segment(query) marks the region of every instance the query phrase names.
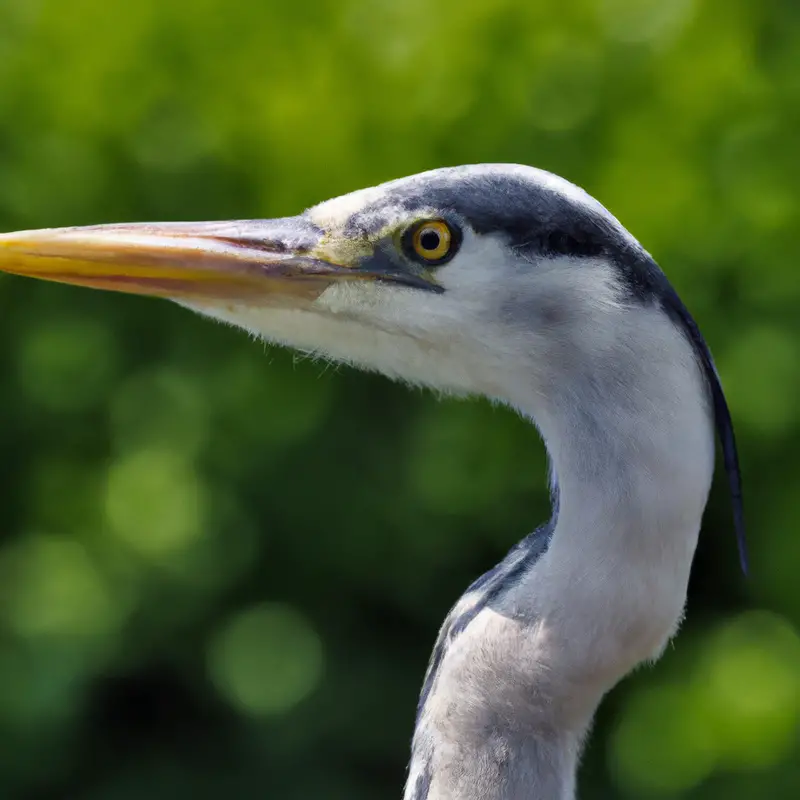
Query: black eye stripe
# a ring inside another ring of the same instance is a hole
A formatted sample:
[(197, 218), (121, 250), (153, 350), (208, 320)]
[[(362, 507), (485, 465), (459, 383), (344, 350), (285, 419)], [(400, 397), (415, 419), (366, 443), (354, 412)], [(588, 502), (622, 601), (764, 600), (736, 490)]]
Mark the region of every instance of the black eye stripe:
[(540, 248), (544, 253), (576, 256), (597, 256), (603, 253), (603, 246), (601, 242), (590, 236), (580, 236), (561, 230), (550, 231), (539, 237), (540, 243)]

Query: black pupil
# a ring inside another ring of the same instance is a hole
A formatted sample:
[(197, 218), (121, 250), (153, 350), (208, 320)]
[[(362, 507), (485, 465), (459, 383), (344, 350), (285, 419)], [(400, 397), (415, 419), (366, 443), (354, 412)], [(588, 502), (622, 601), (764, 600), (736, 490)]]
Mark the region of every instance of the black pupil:
[(420, 244), (423, 250), (430, 251), (434, 251), (439, 248), (441, 239), (440, 235), (437, 231), (429, 229), (423, 232), (420, 236)]

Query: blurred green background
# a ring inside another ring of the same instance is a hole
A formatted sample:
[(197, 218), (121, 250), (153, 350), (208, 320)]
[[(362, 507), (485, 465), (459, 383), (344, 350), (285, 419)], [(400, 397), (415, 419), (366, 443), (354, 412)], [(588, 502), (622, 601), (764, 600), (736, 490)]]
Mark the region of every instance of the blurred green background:
[[(607, 205), (659, 260), (697, 318), (715, 352), (739, 432), (752, 556), (752, 579), (738, 573), (728, 496), (718, 479), (701, 538), (684, 630), (656, 668), (637, 671), (602, 706), (581, 773), (582, 798), (800, 798), (800, 461), (800, 275), (800, 4), (792, 0), (444, 0), (319, 0), (303, 3), (229, 0), (4, 0), (0, 6), (0, 230), (131, 220), (225, 219), (293, 214), (327, 197), (427, 168), (468, 162), (517, 161), (553, 170), (582, 185)], [(0, 282), (0, 475), (0, 798), (102, 800), (249, 798), (372, 800), (401, 797), (417, 694), (438, 625), (465, 585), (548, 515), (544, 455), (535, 433), (509, 412), (477, 402), (444, 401), (371, 377), (294, 358), (167, 303), (4, 277)]]

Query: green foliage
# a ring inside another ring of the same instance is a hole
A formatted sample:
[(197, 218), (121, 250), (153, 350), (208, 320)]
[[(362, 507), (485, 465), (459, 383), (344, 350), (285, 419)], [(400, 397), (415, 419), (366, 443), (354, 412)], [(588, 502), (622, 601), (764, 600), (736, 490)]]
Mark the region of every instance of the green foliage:
[[(0, 7), (0, 230), (127, 220), (245, 218), (291, 214), (326, 197), (426, 168), (481, 161), (519, 161), (554, 170), (585, 187), (613, 210), (660, 261), (695, 314), (716, 354), (740, 435), (753, 563), (751, 581), (738, 577), (727, 497), (720, 481), (707, 515), (683, 634), (654, 670), (642, 670), (611, 695), (601, 712), (582, 773), (584, 798), (792, 798), (800, 796), (800, 618), (798, 502), (800, 423), (800, 242), (800, 116), (800, 6), (790, 0), (542, 0), (277, 3), (262, 0), (5, 0)], [(0, 562), (0, 796), (112, 800), (273, 797), (288, 800), (400, 797), (418, 687), (439, 622), (464, 586), (547, 514), (544, 457), (534, 432), (506, 410), (436, 399), (368, 376), (293, 359), (166, 303), (6, 278), (0, 281), (2, 501)]]

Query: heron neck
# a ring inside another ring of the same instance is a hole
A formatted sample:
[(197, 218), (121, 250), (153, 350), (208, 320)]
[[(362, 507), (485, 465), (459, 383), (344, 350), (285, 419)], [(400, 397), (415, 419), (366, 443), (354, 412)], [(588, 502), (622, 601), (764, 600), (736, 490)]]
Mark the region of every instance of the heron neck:
[[(595, 359), (564, 391), (555, 390), (545, 398), (533, 393), (517, 406), (539, 426), (559, 487), (549, 549), (509, 587), (497, 612), (535, 622), (542, 647), (538, 655), (559, 675), (560, 687), (568, 687), (557, 727), (584, 730), (604, 693), (639, 663), (657, 657), (677, 627), (683, 611), (693, 557), (714, 469), (714, 428), (707, 387), (689, 343), (683, 337), (652, 334), (606, 359)], [(551, 698), (559, 695), (558, 687), (549, 688)]]
[(634, 353), (635, 363), (623, 376), (612, 368), (619, 358), (586, 373), (568, 392), (543, 395), (534, 391), (512, 398), (513, 404), (537, 425), (546, 444), (558, 482), (558, 500), (545, 548), (535, 534), (524, 541), (493, 571), (494, 577), (468, 592), (454, 608), (444, 625), (428, 681), (431, 690), (419, 714), (406, 800), (572, 800), (575, 790), (575, 774), (583, 740), (602, 696), (640, 662), (659, 656), (682, 615), (690, 569), (713, 469), (713, 428), (703, 380), (690, 352), (678, 343), (673, 354)]

